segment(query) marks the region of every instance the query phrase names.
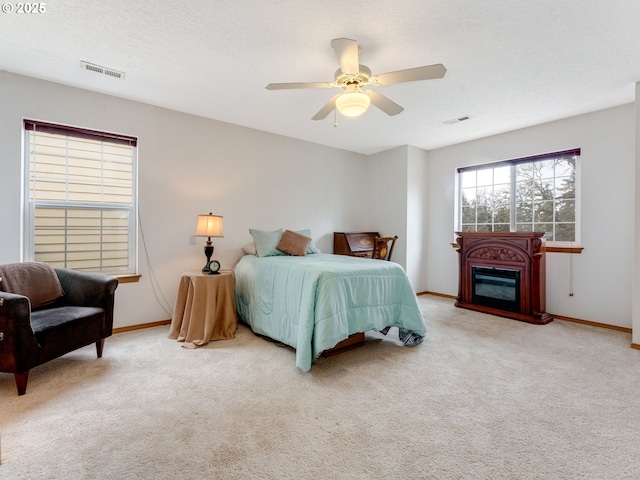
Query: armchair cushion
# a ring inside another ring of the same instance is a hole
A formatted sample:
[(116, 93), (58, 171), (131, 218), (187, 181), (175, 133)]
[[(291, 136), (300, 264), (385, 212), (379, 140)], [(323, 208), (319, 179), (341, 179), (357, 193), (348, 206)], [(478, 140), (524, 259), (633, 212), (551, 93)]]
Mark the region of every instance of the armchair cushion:
[(45, 263), (35, 262), (23, 262), (10, 264), (0, 265), (0, 289), (6, 292), (26, 296), (30, 301), (32, 309), (36, 309), (52, 303), (64, 294), (61, 284), (54, 268)]
[(64, 306), (32, 312), (31, 317), (32, 328), (40, 349), (41, 358), (53, 359), (63, 355), (90, 341), (97, 341), (105, 336), (103, 329), (104, 309), (96, 307), (74, 306)]

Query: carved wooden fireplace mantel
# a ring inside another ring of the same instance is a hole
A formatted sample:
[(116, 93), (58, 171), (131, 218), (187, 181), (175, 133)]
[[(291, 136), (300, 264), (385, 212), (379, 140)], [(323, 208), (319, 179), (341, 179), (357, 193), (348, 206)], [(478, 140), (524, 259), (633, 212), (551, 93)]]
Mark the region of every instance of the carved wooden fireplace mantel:
[(456, 232), (460, 267), (459, 276), (459, 288), (456, 306), (536, 324), (547, 324), (554, 318), (545, 312), (545, 263), (544, 232)]

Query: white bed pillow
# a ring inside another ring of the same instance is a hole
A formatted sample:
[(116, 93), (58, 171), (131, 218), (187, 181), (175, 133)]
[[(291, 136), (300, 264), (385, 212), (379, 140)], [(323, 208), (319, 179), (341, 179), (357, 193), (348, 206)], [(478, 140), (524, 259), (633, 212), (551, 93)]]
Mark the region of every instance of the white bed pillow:
[(256, 245), (253, 241), (242, 246), (242, 250), (245, 255), (257, 255)]

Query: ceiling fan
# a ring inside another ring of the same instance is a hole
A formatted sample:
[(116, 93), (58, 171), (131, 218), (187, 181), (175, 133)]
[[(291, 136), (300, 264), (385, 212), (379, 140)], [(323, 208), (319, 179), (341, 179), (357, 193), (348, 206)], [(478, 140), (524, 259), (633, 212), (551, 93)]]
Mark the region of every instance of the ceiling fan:
[(355, 117), (363, 114), (368, 108), (372, 104), (390, 116), (399, 114), (405, 109), (401, 106), (374, 90), (362, 90), (368, 86), (382, 86), (400, 83), (442, 78), (446, 72), (446, 68), (441, 64), (437, 64), (396, 71), (372, 76), (371, 71), (367, 66), (359, 64), (359, 46), (356, 40), (340, 38), (331, 40), (331, 45), (335, 52), (341, 67), (335, 72), (334, 82), (270, 83), (265, 89), (272, 90), (311, 88), (342, 88), (343, 92), (335, 95), (311, 118), (315, 120), (322, 120), (335, 109), (346, 116)]

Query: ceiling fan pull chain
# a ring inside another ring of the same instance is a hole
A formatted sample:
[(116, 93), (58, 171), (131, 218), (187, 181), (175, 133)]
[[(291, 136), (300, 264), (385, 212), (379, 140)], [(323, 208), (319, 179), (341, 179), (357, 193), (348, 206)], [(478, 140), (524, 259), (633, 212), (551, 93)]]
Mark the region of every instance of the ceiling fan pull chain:
[(338, 127), (337, 116), (337, 109), (334, 109), (334, 128), (336, 128)]

